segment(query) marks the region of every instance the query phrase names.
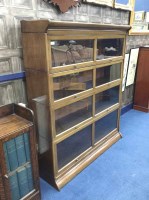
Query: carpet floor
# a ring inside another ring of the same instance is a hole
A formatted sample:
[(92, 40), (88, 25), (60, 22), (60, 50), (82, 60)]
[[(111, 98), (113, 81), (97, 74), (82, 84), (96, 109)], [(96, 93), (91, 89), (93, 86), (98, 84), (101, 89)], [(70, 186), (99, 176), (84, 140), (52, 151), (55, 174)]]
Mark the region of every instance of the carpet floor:
[(63, 188), (59, 192), (53, 188), (43, 180), (40, 178), (41, 192), (42, 200), (149, 200), (149, 114), (141, 112), (135, 110), (131, 110), (125, 114), (121, 116), (121, 132), (124, 137), (115, 144), (108, 150), (86, 168)]

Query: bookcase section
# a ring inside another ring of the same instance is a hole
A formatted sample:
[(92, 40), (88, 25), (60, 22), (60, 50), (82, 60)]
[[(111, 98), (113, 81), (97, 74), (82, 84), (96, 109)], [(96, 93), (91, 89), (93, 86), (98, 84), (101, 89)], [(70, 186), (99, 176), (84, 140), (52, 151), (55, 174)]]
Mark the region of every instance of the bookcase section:
[(29, 107), (33, 109), (36, 117), (36, 127), (38, 135), (39, 155), (39, 161), (40, 175), (53, 186), (58, 189), (62, 187), (76, 175), (80, 172), (113, 144), (121, 138), (119, 131), (119, 122), (122, 96), (121, 93), (121, 87), (126, 34), (130, 26), (122, 26), (89, 24), (62, 22), (50, 22), (46, 20), (37, 20), (33, 21), (21, 21), (24, 63), (26, 72), (27, 88)]

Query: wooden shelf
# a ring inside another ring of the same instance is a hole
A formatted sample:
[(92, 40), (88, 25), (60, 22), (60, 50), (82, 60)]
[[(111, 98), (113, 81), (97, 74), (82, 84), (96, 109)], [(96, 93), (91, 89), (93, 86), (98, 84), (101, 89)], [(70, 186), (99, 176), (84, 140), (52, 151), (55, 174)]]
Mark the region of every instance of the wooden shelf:
[(1, 126), (0, 133), (0, 138), (4, 137), (8, 134), (10, 135), (15, 132), (19, 130), (21, 130), (29, 127), (33, 125), (33, 123), (15, 114), (14, 114), (7, 116), (3, 118), (0, 118), (0, 128)]

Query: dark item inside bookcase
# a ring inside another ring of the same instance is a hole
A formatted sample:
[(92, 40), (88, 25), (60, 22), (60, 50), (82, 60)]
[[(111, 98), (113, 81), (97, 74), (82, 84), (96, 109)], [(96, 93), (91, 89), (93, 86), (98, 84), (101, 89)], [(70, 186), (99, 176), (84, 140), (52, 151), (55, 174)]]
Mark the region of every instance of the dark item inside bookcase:
[(35, 199), (40, 199), (38, 167), (36, 149), (36, 140), (34, 131), (33, 120), (33, 114), (31, 110), (16, 104), (8, 104), (10, 105), (1, 106), (0, 109), (0, 154), (1, 158), (0, 163), (0, 193), (1, 191), (0, 199), (9, 200), (30, 199), (34, 200)]

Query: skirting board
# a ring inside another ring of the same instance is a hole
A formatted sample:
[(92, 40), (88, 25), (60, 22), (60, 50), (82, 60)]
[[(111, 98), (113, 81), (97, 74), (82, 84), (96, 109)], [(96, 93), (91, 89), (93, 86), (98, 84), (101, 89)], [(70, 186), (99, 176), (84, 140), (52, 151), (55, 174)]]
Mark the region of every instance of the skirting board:
[(148, 113), (149, 112), (149, 108), (136, 105), (133, 105), (133, 109), (144, 112)]
[(132, 109), (133, 109), (133, 103), (131, 103), (127, 105), (123, 107), (122, 107), (121, 111), (121, 115), (125, 114), (127, 112)]
[(19, 73), (14, 73), (2, 75), (0, 75), (0, 82), (4, 82), (13, 80), (25, 78), (25, 72), (17, 72)]

